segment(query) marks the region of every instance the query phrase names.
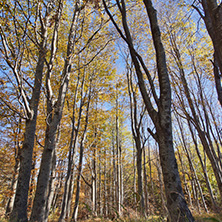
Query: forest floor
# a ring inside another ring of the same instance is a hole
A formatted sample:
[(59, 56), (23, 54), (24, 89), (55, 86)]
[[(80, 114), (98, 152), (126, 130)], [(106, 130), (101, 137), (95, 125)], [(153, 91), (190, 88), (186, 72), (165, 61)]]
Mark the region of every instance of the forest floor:
[(212, 222), (210, 221), (215, 222), (222, 222), (222, 213), (218, 214), (208, 214), (194, 215), (196, 221), (199, 222), (206, 222), (204, 221), (208, 222)]
[[(101, 218), (96, 218), (84, 220), (80, 220), (80, 222), (113, 222), (111, 221), (120, 222), (163, 222), (167, 221), (166, 218), (164, 218), (157, 216), (150, 216), (146, 219), (141, 219), (135, 218), (137, 219), (132, 218), (128, 218), (124, 219), (125, 218), (120, 218), (112, 220)], [(222, 222), (222, 213), (220, 214), (201, 214), (195, 215), (194, 213), (195, 221), (198, 222)]]
[[(111, 220), (110, 219), (98, 218), (100, 217), (96, 218), (81, 220), (77, 220), (80, 222), (113, 222), (111, 221), (118, 222), (166, 222), (166, 218), (163, 218), (159, 216), (152, 215), (145, 219), (138, 218), (133, 218), (132, 214), (130, 217), (124, 218), (119, 218)], [(222, 222), (222, 212), (218, 214), (213, 213), (207, 214), (206, 213), (198, 214), (193, 213), (196, 222)], [(2, 208), (0, 208), (0, 222), (8, 222), (8, 220), (4, 218), (4, 209)], [(58, 218), (54, 218), (53, 220), (52, 218), (48, 220), (51, 222), (57, 222), (58, 220)]]

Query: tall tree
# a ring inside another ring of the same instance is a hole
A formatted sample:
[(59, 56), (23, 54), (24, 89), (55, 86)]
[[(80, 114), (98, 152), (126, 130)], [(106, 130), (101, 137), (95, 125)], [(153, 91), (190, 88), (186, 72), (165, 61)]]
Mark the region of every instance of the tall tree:
[[(198, 135), (210, 161), (215, 175), (220, 193), (221, 197), (222, 195), (222, 178), (221, 174), (222, 172), (220, 168), (219, 160), (212, 144), (211, 138), (209, 136), (207, 132), (209, 130), (205, 130), (205, 126), (206, 125), (208, 129), (209, 122), (207, 117), (207, 122), (205, 125), (202, 120), (200, 113), (198, 116), (198, 114), (199, 106), (195, 103), (196, 99), (193, 97), (194, 98), (192, 101), (192, 92), (188, 85), (187, 78), (186, 80), (185, 70), (184, 70), (180, 52), (176, 43), (175, 38), (174, 36), (171, 36), (170, 42), (172, 43), (172, 47), (174, 56), (179, 70), (179, 77), (182, 84), (184, 94), (186, 99), (188, 103), (191, 114), (187, 111), (183, 103), (183, 106), (184, 110), (188, 119), (192, 118), (192, 123), (195, 127), (198, 133)], [(206, 110), (204, 110), (205, 117), (209, 116), (207, 115)], [(202, 96), (202, 87), (199, 91)], [(195, 73), (197, 71), (194, 66)], [(202, 97), (202, 104), (204, 102)], [(200, 81), (197, 83), (200, 84)], [(201, 87), (200, 85), (197, 87)], [(195, 74), (199, 75), (198, 73)], [(205, 109), (205, 105), (204, 108)]]
[(76, 41), (76, 25), (78, 21), (82, 8), (78, 1), (75, 2), (73, 16), (69, 32), (67, 47), (67, 52), (60, 82), (59, 91), (56, 102), (54, 101), (52, 91), (51, 84), (52, 64), (55, 57), (56, 47), (58, 35), (58, 31), (59, 25), (61, 18), (63, 6), (63, 1), (61, 0), (58, 4), (58, 10), (56, 15), (55, 22), (53, 37), (51, 47), (51, 55), (50, 60), (48, 64), (48, 72), (46, 78), (47, 102), (47, 125), (45, 139), (45, 144), (41, 162), (40, 171), (38, 177), (37, 187), (30, 221), (47, 221), (47, 215), (45, 215), (47, 192), (49, 181), (49, 177), (52, 163), (53, 153), (56, 143), (56, 135), (59, 125), (61, 121), (63, 110), (70, 77), (72, 57), (74, 52), (74, 48)]
[[(32, 165), (32, 158), (35, 135), (37, 115), (44, 66), (45, 60), (48, 36), (48, 29), (50, 25), (50, 18), (53, 7), (54, 1), (46, 1), (44, 7), (42, 2), (36, 1), (33, 2), (33, 6), (29, 1), (27, 6), (26, 2), (25, 2), (13, 1), (14, 5), (5, 5), (7, 12), (11, 16), (6, 16), (6, 23), (11, 21), (14, 27), (12, 27), (15, 38), (13, 39), (7, 32), (7, 26), (1, 26), (0, 31), (5, 61), (12, 71), (15, 77), (18, 91), (18, 99), (22, 98), (23, 115), (26, 120), (26, 125), (23, 143), (20, 156), (20, 168), (18, 178), (16, 193), (13, 209), (11, 216), (11, 221), (27, 221), (27, 203), (30, 177)], [(28, 84), (30, 92), (27, 91), (25, 85), (25, 78), (24, 74), (25, 70), (23, 66), (26, 54), (24, 53), (30, 53), (28, 48), (31, 44), (32, 41), (36, 47), (38, 57), (35, 70), (35, 74), (33, 78), (34, 84)], [(12, 6), (15, 10), (10, 10)], [(19, 13), (20, 18), (16, 17)], [(27, 96), (31, 95), (31, 99)], [(36, 13), (32, 14), (34, 10)]]
[(132, 132), (137, 152), (136, 151), (137, 172), (137, 176), (138, 192), (140, 199), (140, 211), (142, 216), (146, 216), (145, 205), (145, 201), (143, 185), (142, 170), (142, 155), (145, 148), (143, 142), (141, 141), (142, 139), (141, 133), (142, 123), (145, 111), (142, 106), (142, 110), (139, 114), (139, 120), (138, 118), (138, 114), (139, 108), (137, 100), (137, 95), (136, 91), (137, 91), (133, 85), (132, 74), (130, 69), (128, 73), (127, 71), (128, 87), (129, 95), (130, 99), (131, 127)]
[[(117, 0), (116, 3), (121, 16), (122, 26), (123, 24), (124, 33), (122, 32), (108, 8), (106, 1), (103, 0), (104, 7), (112, 22), (116, 28), (123, 40), (127, 43), (137, 76), (139, 86), (147, 111), (155, 126), (156, 132), (154, 133), (149, 131), (156, 140), (158, 142), (160, 159), (163, 175), (167, 202), (167, 206), (169, 213), (168, 221), (186, 221), (184, 220), (195, 221), (186, 203), (182, 189), (176, 160), (174, 152), (172, 133), (171, 110), (171, 88), (166, 63), (165, 53), (162, 42), (160, 30), (158, 25), (156, 12), (150, 0), (144, 0), (143, 3), (149, 19), (156, 56), (157, 71), (158, 75), (159, 91), (157, 95), (153, 80), (142, 57), (140, 55), (135, 48), (127, 21), (127, 17), (126, 2), (123, 0)], [(145, 84), (143, 72), (145, 72), (147, 78), (150, 85), (153, 98), (152, 100), (148, 93)], [(153, 99), (155, 103), (155, 107), (151, 104)], [(160, 95), (158, 99), (158, 94)]]
[(202, 14), (201, 10), (198, 6), (194, 4), (192, 5), (197, 11), (201, 17), (204, 21), (205, 25), (213, 44), (214, 50), (214, 61), (212, 61), (213, 66), (215, 83), (218, 96), (218, 99), (222, 107), (222, 86), (221, 82), (222, 76), (222, 46), (221, 42), (222, 36), (222, 12), (221, 3), (220, 3), (216, 0), (201, 0), (200, 3), (202, 6), (203, 12)]

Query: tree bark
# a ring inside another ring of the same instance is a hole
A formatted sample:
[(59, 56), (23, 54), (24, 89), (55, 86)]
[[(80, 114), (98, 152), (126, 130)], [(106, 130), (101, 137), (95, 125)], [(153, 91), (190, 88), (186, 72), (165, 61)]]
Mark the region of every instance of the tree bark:
[(50, 213), (53, 199), (55, 190), (55, 186), (56, 172), (56, 152), (57, 151), (53, 150), (52, 165), (51, 173), (49, 183), (48, 189), (48, 193), (46, 205), (45, 214), (45, 218), (49, 218), (48, 217)]

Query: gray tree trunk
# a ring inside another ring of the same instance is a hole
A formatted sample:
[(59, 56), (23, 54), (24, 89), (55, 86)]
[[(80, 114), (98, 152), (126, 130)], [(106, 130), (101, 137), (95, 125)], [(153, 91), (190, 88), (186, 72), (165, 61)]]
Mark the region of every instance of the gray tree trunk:
[(80, 194), (81, 177), (83, 165), (83, 161), (84, 151), (85, 141), (87, 130), (88, 125), (89, 111), (91, 96), (91, 81), (90, 83), (90, 87), (88, 93), (88, 98), (86, 111), (85, 124), (83, 133), (80, 144), (80, 152), (78, 168), (77, 181), (75, 197), (75, 201), (74, 208), (72, 215), (72, 217), (71, 221), (77, 221), (78, 213), (79, 202)]
[(48, 218), (48, 216), (50, 213), (52, 204), (55, 191), (55, 187), (56, 171), (56, 151), (54, 148), (53, 153), (52, 166), (50, 178), (49, 182), (48, 193), (46, 205), (45, 216), (45, 218)]
[(168, 210), (167, 211), (166, 198), (164, 194), (164, 186), (162, 176), (163, 176), (162, 173), (161, 166), (160, 168), (159, 158), (157, 157), (156, 163), (156, 167), (158, 174), (158, 178), (160, 187), (161, 203), (162, 207), (161, 211), (161, 215), (165, 216), (166, 215)]
[(91, 175), (92, 181), (92, 207), (93, 215), (97, 216), (97, 178), (96, 161), (97, 155), (96, 148), (97, 147), (93, 146), (92, 168), (92, 177)]
[(15, 198), (15, 194), (17, 183), (17, 174), (19, 171), (19, 159), (20, 158), (16, 157), (15, 162), (14, 170), (12, 179), (10, 191), (14, 193), (12, 195), (9, 199), (7, 203), (6, 210), (5, 214), (6, 214), (7, 217), (12, 211)]
[(142, 144), (141, 137), (141, 125), (144, 114), (143, 109), (140, 114), (140, 118), (138, 122), (137, 112), (138, 114), (137, 100), (132, 81), (132, 76), (127, 74), (128, 84), (128, 91), (130, 99), (130, 104), (131, 124), (131, 129), (135, 143), (136, 147), (136, 159), (137, 165), (136, 163), (137, 171), (137, 179), (138, 191), (140, 202), (140, 214), (145, 217), (146, 217), (145, 202), (144, 196), (143, 181), (142, 172), (143, 174), (142, 159), (142, 148), (144, 148)]
[(115, 125), (116, 131), (116, 178), (117, 176), (116, 190), (117, 208), (117, 209), (119, 216), (122, 216), (122, 201), (121, 184), (122, 184), (121, 177), (121, 150), (120, 141), (119, 124), (119, 113), (118, 108), (119, 110), (118, 99), (118, 90), (116, 87), (116, 117), (115, 121), (116, 127)]
[(19, 159), (20, 159), (19, 157), (21, 150), (21, 148), (19, 144), (19, 136), (21, 132), (21, 124), (22, 120), (23, 119), (19, 118), (18, 123), (18, 127), (14, 132), (14, 152), (15, 163), (14, 170), (11, 183), (10, 191), (12, 192), (12, 196), (9, 197), (6, 207), (6, 210), (5, 215), (8, 216), (9, 216), (12, 211), (14, 203), (15, 197), (16, 188), (17, 184), (17, 181), (19, 169), (20, 164)]
[(60, 215), (59, 221), (64, 221), (66, 217), (69, 218), (70, 204), (73, 189), (74, 163), (77, 150), (79, 132), (83, 108), (83, 94), (84, 78), (81, 85), (81, 100), (79, 109), (78, 116), (77, 126), (75, 126), (75, 114), (76, 102), (78, 93), (78, 89), (80, 78), (80, 73), (79, 73), (77, 82), (74, 95), (73, 111), (72, 118), (72, 129), (70, 143), (69, 147), (68, 166), (65, 183), (63, 196), (62, 207)]
[[(192, 198), (191, 197), (191, 193), (187, 184), (188, 184), (188, 182), (186, 178), (186, 173), (190, 174), (187, 172), (187, 168), (186, 170), (183, 160), (181, 156), (181, 152), (182, 151), (178, 150), (178, 154), (179, 160), (181, 164), (181, 171), (183, 176), (182, 179), (183, 177), (183, 182), (185, 193), (186, 195), (187, 193), (188, 198), (188, 202), (191, 208), (193, 208)], [(191, 178), (193, 178), (193, 173), (191, 170)]]

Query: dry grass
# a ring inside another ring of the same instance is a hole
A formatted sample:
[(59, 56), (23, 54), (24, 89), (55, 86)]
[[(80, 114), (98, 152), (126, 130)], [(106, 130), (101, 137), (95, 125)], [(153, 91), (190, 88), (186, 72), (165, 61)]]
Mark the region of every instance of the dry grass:
[(208, 214), (194, 215), (194, 216), (196, 220), (196, 222), (222, 222), (222, 213), (218, 214), (216, 214), (210, 213), (212, 214)]

